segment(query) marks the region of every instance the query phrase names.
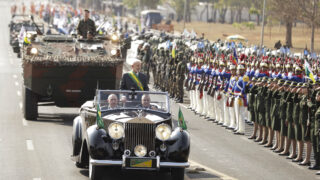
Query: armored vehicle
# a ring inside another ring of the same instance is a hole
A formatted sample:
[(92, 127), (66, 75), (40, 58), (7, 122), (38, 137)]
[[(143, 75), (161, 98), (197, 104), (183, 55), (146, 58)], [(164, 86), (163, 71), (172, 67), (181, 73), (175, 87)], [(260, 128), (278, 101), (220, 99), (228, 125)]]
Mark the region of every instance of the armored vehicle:
[(26, 120), (36, 119), (38, 115), (38, 102), (50, 102), (59, 107), (79, 107), (88, 100), (93, 98), (97, 87), (107, 89), (118, 89), (122, 74), (123, 60), (118, 45), (114, 44), (110, 41), (106, 41), (97, 39), (91, 40), (77, 40), (70, 36), (62, 35), (49, 35), (33, 37), (33, 41), (28, 45), (23, 45), (22, 60), (24, 83), (23, 92), (24, 106), (24, 116)]

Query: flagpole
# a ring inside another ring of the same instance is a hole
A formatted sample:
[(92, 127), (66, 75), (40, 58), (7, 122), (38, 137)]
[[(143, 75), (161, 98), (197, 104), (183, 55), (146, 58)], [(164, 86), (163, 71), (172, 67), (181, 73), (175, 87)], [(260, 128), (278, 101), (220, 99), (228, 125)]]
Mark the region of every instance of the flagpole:
[(262, 48), (264, 41), (264, 33), (265, 19), (265, 12), (266, 0), (264, 0), (263, 4), (263, 8), (262, 21), (261, 37), (260, 49), (262, 49)]
[(185, 29), (186, 15), (186, 3), (187, 5), (186, 1), (188, 0), (184, 0), (184, 13), (183, 18), (184, 20), (183, 29)]

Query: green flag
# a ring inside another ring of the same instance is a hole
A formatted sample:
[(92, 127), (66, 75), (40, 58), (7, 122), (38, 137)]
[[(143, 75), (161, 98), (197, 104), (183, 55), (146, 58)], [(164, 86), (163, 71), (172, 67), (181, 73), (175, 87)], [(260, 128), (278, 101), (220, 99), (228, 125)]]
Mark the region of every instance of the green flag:
[(178, 126), (180, 126), (183, 130), (187, 130), (187, 127), (184, 119), (183, 114), (179, 106), (178, 119)]
[(96, 117), (97, 125), (99, 129), (104, 128), (104, 123), (101, 117), (101, 112), (99, 104), (97, 106), (97, 113)]

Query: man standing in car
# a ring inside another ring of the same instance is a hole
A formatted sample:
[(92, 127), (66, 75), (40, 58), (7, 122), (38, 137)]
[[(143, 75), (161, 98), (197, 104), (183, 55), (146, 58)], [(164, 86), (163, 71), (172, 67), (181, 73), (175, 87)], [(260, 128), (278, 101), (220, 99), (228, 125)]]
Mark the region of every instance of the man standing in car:
[(141, 61), (137, 59), (132, 63), (132, 71), (129, 72), (124, 74), (121, 81), (120, 88), (122, 90), (130, 90), (134, 89), (138, 91), (149, 91), (149, 88), (147, 84), (147, 76), (140, 72), (141, 68)]
[(81, 20), (78, 25), (77, 30), (78, 35), (85, 39), (91, 39), (95, 36), (96, 32), (95, 22), (91, 19), (89, 18), (90, 12), (90, 11), (86, 9), (85, 12), (84, 17), (85, 18)]

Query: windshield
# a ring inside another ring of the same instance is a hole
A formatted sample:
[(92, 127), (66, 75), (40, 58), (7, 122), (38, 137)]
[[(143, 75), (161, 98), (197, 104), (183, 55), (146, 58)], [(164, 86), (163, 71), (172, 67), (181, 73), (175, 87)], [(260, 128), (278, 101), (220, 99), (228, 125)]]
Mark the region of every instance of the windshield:
[(138, 91), (134, 91), (112, 90), (98, 90), (97, 93), (96, 100), (96, 104), (98, 104), (101, 110), (101, 111), (115, 109), (131, 108), (138, 109), (147, 109), (162, 112), (170, 112), (168, 100), (168, 94), (164, 92), (158, 92)]

